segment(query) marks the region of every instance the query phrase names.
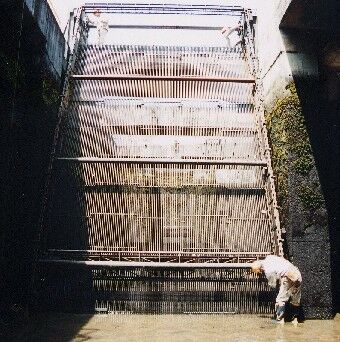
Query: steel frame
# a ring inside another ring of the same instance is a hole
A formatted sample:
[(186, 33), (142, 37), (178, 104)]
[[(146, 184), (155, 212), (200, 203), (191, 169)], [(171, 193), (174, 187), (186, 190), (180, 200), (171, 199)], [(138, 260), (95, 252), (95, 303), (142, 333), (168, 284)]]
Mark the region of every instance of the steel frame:
[[(272, 169), (270, 163), (270, 154), (263, 117), (263, 109), (261, 97), (261, 85), (258, 76), (258, 67), (255, 60), (254, 43), (252, 38), (251, 25), (249, 18), (251, 14), (247, 11), (243, 12), (240, 8), (196, 6), (179, 9), (175, 6), (163, 6), (163, 10), (160, 6), (149, 7), (144, 12), (149, 14), (179, 14), (177, 13), (219, 15), (231, 12), (236, 13), (244, 13), (245, 23), (243, 28), (249, 62), (255, 78), (236, 78), (177, 76), (155, 76), (108, 74), (104, 75), (72, 74), (79, 45), (86, 33), (81, 31), (86, 27), (81, 24), (82, 13), (78, 18), (78, 27), (75, 39), (75, 48), (68, 71), (68, 80), (131, 80), (150, 81), (154, 80), (169, 81), (192, 81), (246, 83), (256, 83), (256, 111), (260, 114), (258, 127), (260, 136), (264, 145), (264, 154), (265, 160), (201, 160), (189, 159), (185, 160), (167, 159), (166, 160), (147, 158), (112, 158), (80, 157), (76, 158), (68, 157), (56, 157), (56, 149), (60, 126), (70, 100), (70, 89), (71, 83), (67, 82), (64, 89), (64, 97), (60, 113), (60, 120), (56, 132), (54, 148), (52, 155), (53, 162), (106, 163), (168, 164), (228, 165), (264, 166), (268, 171), (270, 182), (267, 192), (268, 209), (273, 207), (272, 215), (273, 235), (273, 250), (277, 254), (282, 255), (282, 243), (274, 188), (272, 178)], [(130, 262), (132, 267), (143, 266), (145, 262), (150, 267), (176, 267), (190, 267), (203, 268), (220, 263), (225, 267), (244, 267), (245, 262), (250, 262), (268, 254), (270, 252), (256, 253), (228, 253), (208, 252), (186, 253), (182, 251), (178, 253), (159, 252), (107, 251), (64, 251), (48, 250), (46, 258), (39, 261), (43, 262), (64, 263), (84, 264), (93, 262), (95, 266), (102, 266), (126, 267)], [(87, 5), (82, 8), (86, 12), (90, 12), (99, 7), (110, 13), (144, 13), (143, 7), (101, 4)], [(52, 162), (45, 197), (42, 216), (41, 231), (43, 233), (45, 222), (46, 209), (48, 198), (52, 196), (53, 192), (48, 193), (52, 174)], [(58, 255), (59, 259), (50, 258), (54, 254)], [(68, 259), (70, 254), (73, 259)]]
[[(200, 268), (200, 264), (202, 268), (233, 267), (244, 267), (249, 268), (251, 262), (263, 258), (271, 253), (268, 252), (226, 252), (216, 251), (204, 252), (200, 251), (176, 252), (154, 251), (150, 252), (144, 251), (129, 251), (119, 250), (115, 251), (101, 250), (47, 250), (47, 259), (41, 259), (41, 262), (52, 263), (58, 263), (58, 261), (65, 264), (70, 263), (97, 266), (119, 266), (124, 267), (130, 263), (132, 267), (142, 266), (157, 267), (172, 267), (177, 264), (179, 268), (182, 265), (193, 268)], [(87, 260), (91, 263), (86, 264)]]
[(85, 74), (79, 75), (73, 74), (75, 75), (71, 75), (71, 79), (75, 80), (143, 80), (148, 81), (146, 80), (153, 81), (157, 80), (164, 81), (188, 81), (211, 82), (219, 82), (242, 83), (248, 83), (252, 84), (255, 83), (255, 80), (251, 78), (235, 78), (217, 77), (183, 76), (163, 76), (141, 75), (129, 75), (111, 74), (95, 75)]
[(186, 263), (180, 262), (163, 262), (141, 261), (105, 261), (83, 260), (79, 261), (75, 260), (48, 259), (42, 259), (40, 263), (59, 264), (64, 264), (79, 265), (99, 267), (128, 268), (134, 268), (139, 267), (156, 269), (154, 268), (165, 269), (173, 269), (177, 268), (182, 269), (204, 269), (237, 268), (241, 268), (250, 269), (250, 263), (233, 263), (229, 262), (223, 263), (215, 263), (211, 262), (203, 263), (198, 263), (190, 262)]
[(271, 163), (271, 149), (269, 145), (267, 128), (266, 127), (264, 114), (263, 93), (263, 87), (262, 80), (260, 76), (259, 63), (255, 48), (254, 36), (253, 13), (249, 10), (244, 10), (244, 33), (247, 54), (249, 63), (254, 75), (256, 78), (255, 105), (255, 109), (258, 113), (258, 117), (259, 123), (258, 127), (259, 131), (259, 136), (261, 140), (262, 152), (263, 155), (267, 161), (268, 178), (269, 182), (266, 191), (267, 199), (271, 213), (272, 235), (272, 241), (277, 243), (273, 244), (273, 250), (278, 256), (283, 256), (283, 244), (282, 231), (280, 223), (274, 178), (274, 174)]
[(267, 162), (260, 160), (247, 160), (237, 159), (233, 160), (229, 159), (228, 160), (202, 159), (176, 159), (172, 158), (167, 159), (161, 158), (111, 158), (86, 157), (72, 158), (65, 157), (56, 158), (61, 162), (88, 163), (110, 163), (117, 164), (121, 163), (128, 164), (133, 164), (160, 165), (164, 164), (187, 165), (223, 165), (246, 166), (258, 166), (267, 167)]

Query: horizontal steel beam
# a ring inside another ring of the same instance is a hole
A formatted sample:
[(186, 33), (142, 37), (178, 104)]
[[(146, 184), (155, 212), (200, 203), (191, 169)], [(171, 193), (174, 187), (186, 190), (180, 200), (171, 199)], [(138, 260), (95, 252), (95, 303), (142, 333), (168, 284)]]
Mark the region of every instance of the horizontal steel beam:
[[(222, 27), (210, 26), (191, 26), (187, 25), (183, 26), (177, 25), (143, 25), (121, 24), (110, 24), (107, 26), (111, 29), (162, 29), (169, 30), (174, 29), (189, 30), (193, 30), (214, 31), (219, 31), (223, 28)], [(95, 28), (98, 26), (94, 25), (89, 25), (90, 28)]]
[[(86, 100), (73, 99), (71, 103), (104, 102), (110, 102), (116, 104), (120, 104), (123, 102), (131, 106), (150, 106), (162, 104), (162, 105), (166, 104), (168, 106), (181, 106), (189, 108), (212, 108), (233, 109), (242, 108), (244, 111), (247, 107), (247, 111), (254, 110), (254, 104), (248, 101), (242, 102), (232, 102), (225, 100), (203, 99), (174, 98), (138, 97), (114, 96), (106, 96), (101, 98)], [(252, 112), (248, 113), (246, 114), (252, 114)]]
[(245, 11), (243, 8), (239, 6), (206, 5), (182, 4), (170, 4), (162, 3), (158, 4), (152, 3), (141, 3), (131, 4), (103, 2), (101, 3), (87, 3), (82, 6), (86, 13), (92, 13), (99, 9), (102, 13), (135, 14), (170, 14), (174, 15), (178, 14), (201, 15), (231, 15), (238, 16)]
[(146, 136), (150, 135), (150, 131), (159, 135), (166, 135), (171, 136), (175, 135), (194, 136), (199, 136), (208, 137), (213, 136), (216, 138), (231, 136), (238, 134), (237, 137), (253, 136), (257, 131), (251, 128), (227, 128), (224, 126), (215, 127), (199, 126), (194, 127), (190, 126), (169, 124), (168, 126), (162, 125), (155, 126), (147, 123), (145, 124), (127, 124), (123, 126), (122, 125), (98, 124), (89, 125), (71, 124), (67, 125), (67, 129), (72, 129), (77, 130), (81, 129), (86, 130), (96, 130), (111, 129), (110, 134), (115, 133), (121, 135), (130, 135), (132, 131), (136, 135)]
[(61, 264), (70, 265), (87, 266), (102, 267), (125, 268), (136, 268), (140, 267), (145, 268), (172, 268), (170, 269), (179, 268), (192, 268), (196, 269), (198, 268), (203, 269), (220, 268), (243, 268), (247, 269), (251, 268), (251, 263), (190, 263), (158, 262), (142, 262), (110, 261), (79, 261), (75, 260), (55, 259), (42, 259), (38, 262), (45, 264)]
[(211, 160), (189, 159), (178, 159), (144, 158), (109, 158), (87, 157), (67, 158), (69, 157), (60, 157), (56, 160), (60, 161), (80, 163), (114, 163), (137, 164), (171, 164), (212, 165), (224, 165), (247, 166), (258, 166), (267, 167), (267, 161), (257, 160), (246, 160), (242, 159), (226, 160)]
[(244, 83), (255, 84), (255, 78), (239, 78), (221, 77), (187, 76), (163, 76), (141, 75), (134, 75), (128, 74), (130, 75), (118, 74), (103, 74), (99, 75), (83, 74), (76, 74), (69, 76), (74, 80), (140, 80), (163, 81), (189, 81), (212, 82), (221, 82), (240, 83)]
[(103, 253), (108, 254), (123, 253), (147, 256), (148, 255), (169, 255), (178, 257), (179, 256), (187, 256), (185, 255), (193, 256), (193, 254), (198, 257), (207, 256), (211, 257), (212, 256), (226, 256), (230, 257), (241, 256), (265, 256), (271, 254), (271, 253), (267, 251), (257, 252), (220, 252), (216, 251), (212, 252), (202, 252), (193, 250), (188, 252), (189, 251), (183, 251), (179, 252), (173, 251), (142, 251), (126, 250), (122, 249), (114, 250), (89, 249), (48, 249), (48, 253), (85, 253), (89, 254), (96, 253)]

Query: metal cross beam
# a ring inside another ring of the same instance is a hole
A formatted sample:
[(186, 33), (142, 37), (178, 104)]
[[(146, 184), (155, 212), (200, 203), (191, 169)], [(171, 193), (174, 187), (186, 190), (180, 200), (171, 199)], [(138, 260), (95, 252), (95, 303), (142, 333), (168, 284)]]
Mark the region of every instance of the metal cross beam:
[(75, 74), (70, 77), (74, 80), (148, 80), (155, 81), (153, 80), (166, 81), (189, 81), (212, 82), (219, 82), (242, 83), (250, 83), (254, 84), (256, 79), (252, 78), (242, 78), (220, 77), (213, 77), (191, 76), (162, 76), (140, 75), (135, 75), (113, 74), (92, 75), (90, 74)]
[(177, 164), (200, 165), (227, 165), (250, 166), (261, 166), (266, 167), (268, 162), (261, 160), (246, 160), (240, 159), (230, 160), (217, 160), (195, 159), (173, 159), (151, 158), (109, 158), (87, 157), (69, 158), (65, 157), (61, 157), (56, 160), (68, 162), (87, 163), (112, 163), (141, 164)]
[(88, 13), (92, 13), (97, 10), (107, 13), (118, 14), (167, 14), (176, 15), (180, 14), (197, 15), (220, 15), (237, 16), (241, 15), (244, 11), (243, 7), (237, 6), (204, 5), (192, 5), (166, 4), (162, 3), (158, 4), (134, 4), (112, 3), (104, 2), (102, 3), (86, 3), (82, 8)]
[[(192, 30), (211, 31), (219, 31), (223, 28), (220, 26), (201, 26), (179, 25), (143, 25), (123, 24), (110, 24), (108, 25), (109, 29), (154, 29), (171, 30), (175, 29), (182, 30)], [(91, 24), (87, 26), (90, 28), (96, 28), (96, 26)]]
[(209, 269), (213, 268), (217, 269), (228, 268), (240, 268), (251, 269), (251, 263), (185, 263), (163, 262), (135, 262), (131, 261), (127, 262), (121, 261), (101, 261), (97, 260), (93, 261), (79, 261), (75, 260), (53, 259), (41, 259), (39, 263), (52, 264), (56, 264), (84, 266), (104, 267), (123, 268), (155, 268), (162, 269), (166, 268), (171, 269), (177, 268), (184, 269), (192, 268), (190, 269)]

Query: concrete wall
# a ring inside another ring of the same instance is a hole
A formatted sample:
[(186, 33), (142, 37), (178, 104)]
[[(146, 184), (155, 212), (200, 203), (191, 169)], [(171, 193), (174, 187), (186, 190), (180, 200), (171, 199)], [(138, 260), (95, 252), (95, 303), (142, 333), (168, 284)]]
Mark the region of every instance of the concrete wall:
[(59, 104), (64, 62), (63, 58), (65, 43), (62, 33), (57, 26), (45, 1), (34, 1), (34, 12), (19, 0), (2, 1), (0, 16), (0, 35), (7, 38), (0, 40), (0, 116), (0, 266), (1, 271), (0, 284), (0, 316), (8, 317), (9, 310), (15, 302), (23, 305), (28, 303), (32, 276), (32, 264), (35, 250), (42, 196)]
[(291, 0), (287, 0), (281, 1), (277, 0), (268, 2), (264, 5), (258, 8), (258, 42), (258, 53), (261, 77), (263, 81), (264, 91), (264, 97), (266, 104), (271, 103), (275, 97), (279, 95), (282, 90), (282, 84), (287, 84), (292, 81), (292, 76), (289, 64), (288, 59), (279, 27), (281, 19)]
[(64, 57), (65, 47), (65, 40), (58, 23), (47, 1), (48, 0), (25, 0), (27, 6), (45, 39), (45, 48), (46, 52), (45, 57), (45, 61), (47, 65), (50, 65), (51, 71), (57, 79), (62, 77), (63, 71), (65, 67), (65, 61)]
[(322, 86), (320, 80), (322, 76), (319, 65), (320, 56), (315, 52), (320, 50), (318, 44), (326, 38), (319, 38), (315, 30), (311, 33), (305, 29), (283, 28), (281, 22), (289, 20), (290, 9), (295, 8), (294, 0), (275, 0), (267, 3), (258, 9), (258, 48), (261, 72), (264, 88), (264, 95), (268, 130), (272, 148), (274, 175), (275, 173), (282, 225), (286, 232), (286, 254), (301, 270), (304, 279), (303, 302), (306, 318), (330, 318), (334, 310), (333, 300), (337, 285), (335, 271), (331, 269), (337, 257), (334, 251), (337, 247), (329, 241), (335, 228), (329, 218), (334, 211), (327, 201), (329, 190), (327, 183), (332, 175), (324, 173), (321, 165), (325, 162), (318, 157), (324, 156), (327, 149), (325, 138), (320, 135), (320, 116), (323, 108), (328, 105), (321, 100)]

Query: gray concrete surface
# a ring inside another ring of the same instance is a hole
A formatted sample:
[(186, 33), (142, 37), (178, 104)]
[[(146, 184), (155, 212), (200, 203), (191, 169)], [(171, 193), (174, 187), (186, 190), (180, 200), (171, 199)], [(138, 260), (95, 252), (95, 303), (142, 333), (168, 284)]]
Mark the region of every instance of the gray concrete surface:
[[(335, 194), (337, 175), (329, 161), (330, 155), (336, 155), (335, 143), (331, 143), (330, 128), (334, 125), (332, 121), (331, 104), (323, 100), (323, 93), (327, 92), (323, 88), (322, 80), (327, 77), (319, 66), (320, 52), (327, 42), (316, 39), (319, 28), (316, 25), (313, 35), (308, 31), (294, 29), (292, 24), (298, 11), (286, 10), (302, 2), (298, 0), (273, 0), (260, 7), (258, 12), (257, 37), (260, 72), (263, 83), (265, 108), (268, 114), (278, 113), (274, 121), (284, 117), (281, 110), (294, 114), (294, 109), (289, 100), (291, 86), (295, 87), (298, 104), (296, 108), (300, 114), (306, 134), (303, 141), (311, 146), (310, 156), (313, 166), (303, 173), (295, 167), (298, 156), (294, 151), (296, 129), (293, 134), (288, 133), (288, 126), (281, 130), (275, 124), (268, 130), (272, 143), (274, 174), (277, 180), (285, 178), (287, 183), (287, 190), (282, 183), (277, 182), (277, 191), (281, 225), (286, 231), (284, 238), (287, 244), (285, 251), (294, 264), (301, 270), (304, 281), (303, 302), (307, 318), (329, 318), (336, 303), (337, 275), (334, 267), (336, 243), (332, 241), (331, 234), (335, 227), (331, 216), (337, 217), (336, 211), (330, 203), (337, 203)], [(301, 188), (302, 183), (306, 188), (311, 189), (321, 197), (320, 204), (312, 208), (307, 206), (303, 199)], [(286, 176), (282, 176), (282, 168), (277, 160), (286, 153), (288, 157), (285, 166), (287, 170)], [(286, 143), (284, 148), (274, 139), (279, 130)], [(318, 17), (317, 7), (306, 3), (306, 7)], [(283, 17), (290, 22), (289, 30), (282, 21)], [(330, 25), (327, 39), (333, 39)], [(326, 164), (330, 166), (326, 172), (322, 166)], [(305, 10), (307, 18), (310, 15)]]
[[(336, 316), (334, 320), (308, 320), (300, 324), (287, 323), (281, 324), (264, 317), (245, 315), (164, 315), (160, 316), (146, 315), (98, 315), (94, 316), (86, 315), (54, 314), (56, 315), (34, 317), (26, 326), (17, 327), (12, 333), (8, 333), (4, 341), (32, 341), (36, 342), (63, 341), (182, 341), (235, 341), (239, 342), (260, 341), (340, 341), (340, 315)], [(0, 338), (5, 337), (3, 328), (0, 333)]]
[(47, 0), (25, 0), (26, 5), (45, 39), (44, 45), (45, 51), (44, 55), (45, 61), (49, 68), (56, 78), (56, 79), (60, 79), (64, 71), (65, 65), (64, 55), (65, 51), (65, 39), (57, 20), (54, 15)]

